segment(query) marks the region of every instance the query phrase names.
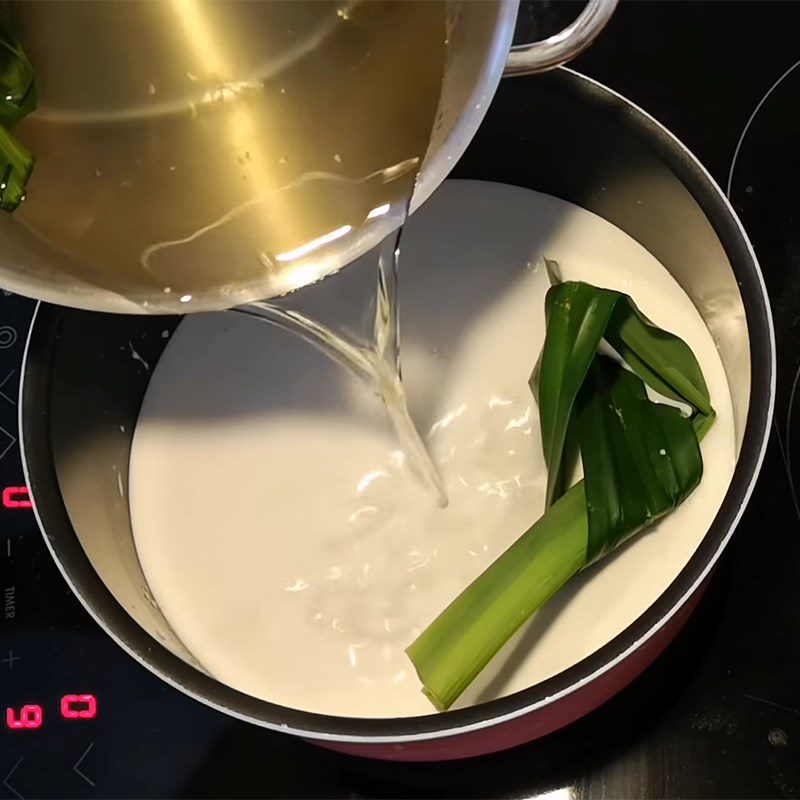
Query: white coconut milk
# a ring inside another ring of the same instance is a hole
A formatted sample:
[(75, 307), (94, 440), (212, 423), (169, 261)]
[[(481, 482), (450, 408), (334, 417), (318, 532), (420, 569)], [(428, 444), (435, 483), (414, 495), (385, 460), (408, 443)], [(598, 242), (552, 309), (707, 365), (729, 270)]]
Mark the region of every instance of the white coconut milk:
[[(401, 285), (404, 378), (412, 412), (446, 485), (449, 507), (439, 508), (399, 451), (378, 399), (351, 376), (302, 340), (239, 314), (194, 315), (183, 320), (155, 369), (136, 428), (130, 466), (130, 503), (138, 555), (156, 601), (184, 644), (211, 674), (237, 689), (287, 706), (344, 716), (389, 717), (434, 713), (403, 650), (425, 626), (542, 513), (545, 478), (536, 407), (527, 382), (544, 337), (543, 299), (549, 283), (539, 257), (557, 259), (565, 276), (628, 292), (654, 322), (686, 339), (700, 361), (719, 418), (702, 445), (706, 471), (700, 487), (675, 513), (598, 566), (573, 581), (515, 637), (459, 702), (459, 706), (510, 693), (554, 675), (602, 646), (632, 622), (674, 579), (708, 529), (727, 488), (735, 461), (731, 402), (723, 368), (710, 335), (692, 303), (666, 271), (643, 247), (607, 221), (564, 201), (519, 188), (473, 181), (450, 181), (408, 222), (403, 241)], [(348, 284), (330, 281), (332, 294)]]

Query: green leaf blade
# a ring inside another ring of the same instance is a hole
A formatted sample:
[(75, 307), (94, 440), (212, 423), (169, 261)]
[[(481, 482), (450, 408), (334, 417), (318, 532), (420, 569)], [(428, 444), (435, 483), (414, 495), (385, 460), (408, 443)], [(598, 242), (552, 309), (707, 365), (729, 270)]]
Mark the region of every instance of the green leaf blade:
[(648, 400), (641, 379), (609, 359), (598, 357), (586, 379), (579, 402), (577, 425), (583, 463), (588, 520), (587, 564), (597, 560), (639, 531), (673, 509), (693, 491), (702, 477), (703, 465), (698, 441), (691, 420), (683, 417), (677, 409)]
[(538, 387), (533, 390), (537, 392), (544, 455), (548, 470), (546, 497), (547, 508), (564, 492), (564, 452), (568, 429), (576, 397), (605, 330), (619, 295), (607, 290), (599, 290), (585, 283), (567, 282), (552, 286), (546, 296), (545, 305), (547, 332), (538, 371)]
[(24, 198), (27, 183), (33, 169), (35, 161), (33, 157), (13, 135), (0, 126), (0, 209), (11, 211), (17, 208)]
[(645, 317), (629, 296), (623, 294), (609, 321), (604, 337), (624, 361), (645, 383), (665, 397), (687, 403), (705, 415), (711, 415), (713, 411), (707, 386), (699, 364), (691, 349), (683, 340), (671, 333), (655, 326)]
[(11, 212), (16, 209), (25, 197), (25, 192), (35, 161), (30, 152), (9, 132), (12, 127), (36, 108), (37, 98), (33, 69), (24, 52), (12, 33), (10, 14), (6, 4), (0, 4), (0, 209)]
[(33, 68), (11, 30), (10, 22), (6, 13), (1, 13), (0, 18), (0, 124), (9, 129), (17, 122), (35, 108), (36, 100)]

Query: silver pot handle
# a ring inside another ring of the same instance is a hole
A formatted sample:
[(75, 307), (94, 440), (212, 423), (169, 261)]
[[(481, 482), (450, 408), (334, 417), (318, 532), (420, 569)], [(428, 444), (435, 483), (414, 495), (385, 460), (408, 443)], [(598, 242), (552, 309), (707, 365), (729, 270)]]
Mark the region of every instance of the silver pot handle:
[(584, 9), (577, 19), (562, 31), (542, 41), (517, 45), (511, 48), (504, 71), (504, 76), (510, 76), (542, 72), (556, 67), (575, 57), (591, 43), (610, 19), (618, 0), (588, 0)]

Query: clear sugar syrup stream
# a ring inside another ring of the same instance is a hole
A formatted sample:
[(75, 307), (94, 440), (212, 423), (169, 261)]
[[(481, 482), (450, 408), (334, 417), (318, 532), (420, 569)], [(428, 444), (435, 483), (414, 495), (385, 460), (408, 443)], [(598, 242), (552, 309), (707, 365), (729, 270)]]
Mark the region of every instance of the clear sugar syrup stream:
[[(269, 302), (253, 302), (233, 310), (275, 325), (302, 338), (368, 385), (381, 400), (400, 444), (412, 467), (442, 509), (448, 505), (448, 496), (438, 468), (432, 459), (418, 430), (410, 415), (402, 379), (400, 344), (400, 321), (398, 287), (400, 244), (403, 228), (402, 224), (397, 231), (389, 234), (381, 243), (378, 260), (375, 311), (372, 339), (364, 343), (356, 343), (336, 333), (325, 325), (297, 311)], [(407, 219), (409, 199), (402, 220)]]

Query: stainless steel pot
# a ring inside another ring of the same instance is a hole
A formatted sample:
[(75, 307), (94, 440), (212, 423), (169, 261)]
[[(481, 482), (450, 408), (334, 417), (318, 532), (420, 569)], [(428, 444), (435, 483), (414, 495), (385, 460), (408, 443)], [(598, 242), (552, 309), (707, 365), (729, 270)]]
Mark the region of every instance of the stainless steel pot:
[[(208, 292), (195, 295), (187, 311), (212, 310), (271, 297), (321, 278), (371, 249), (402, 221), (402, 214), (393, 212), (350, 230), (330, 258), (314, 258), (291, 275), (264, 268), (256, 256), (267, 229), (268, 208), (289, 204), (275, 182), (277, 156), (255, 160), (251, 177), (231, 167), (232, 153), (241, 153), (242, 128), (260, 130), (273, 147), (290, 145), (258, 116), (236, 108), (210, 128), (188, 120), (218, 95), (192, 73), (199, 52), (225, 54), (207, 62), (231, 62), (229, 83), (250, 86), (299, 59), (339, 31), (348, 3), (217, 3), (200, 0), (166, 0), (156, 3), (135, 1), (115, 4), (87, 2), (30, 2), (13, 4), (21, 39), (36, 70), (38, 110), (19, 126), (19, 137), (38, 156), (39, 167), (31, 179), (29, 202), (12, 215), (0, 214), (0, 286), (21, 294), (69, 306), (104, 311), (143, 313), (158, 309), (174, 311), (165, 276), (210, 275)], [(448, 0), (446, 54), (432, 136), (411, 203), (413, 212), (450, 172), (477, 130), (503, 74), (543, 71), (568, 60), (590, 43), (608, 20), (618, 0), (590, 0), (581, 14), (567, 29), (541, 42), (514, 47), (509, 54), (520, 0)], [(220, 252), (209, 245), (207, 233), (230, 215), (256, 203), (260, 221), (224, 236), (225, 274), (219, 271)], [(237, 37), (213, 39), (215, 15), (223, 6), (240, 26), (257, 31), (247, 49)], [(376, 153), (349, 157), (347, 179), (362, 181), (398, 124), (377, 136)], [(313, 153), (313, 142), (331, 136), (329, 120), (313, 120), (291, 136)], [(163, 261), (158, 282), (143, 268), (134, 270), (120, 255), (135, 252), (140, 262), (155, 245)], [(280, 182), (302, 180), (301, 158), (280, 169)], [(297, 201), (312, 205), (322, 197), (331, 205), (333, 195), (308, 190)], [(404, 120), (414, 112), (402, 105), (394, 116)], [(291, 36), (270, 35), (289, 26)], [(235, 100), (245, 89), (229, 90)], [(420, 104), (413, 94), (402, 102)]]
[(28, 342), (20, 402), (23, 458), (37, 518), (49, 549), (68, 582), (93, 617), (134, 658), (170, 684), (202, 702), (241, 719), (361, 755), (393, 759), (438, 759), (463, 757), (505, 748), (554, 730), (599, 705), (642, 671), (682, 626), (744, 510), (761, 465), (771, 421), (775, 376), (774, 336), (766, 291), (751, 245), (723, 193), (685, 147), (651, 117), (609, 89), (564, 68), (543, 76), (503, 82), (483, 123), (453, 173), (458, 177), (491, 180), (533, 188), (569, 200), (608, 219), (648, 248), (672, 274), (694, 302), (715, 338), (732, 392), (738, 453), (734, 476), (722, 506), (696, 552), (664, 594), (627, 629), (600, 650), (551, 679), (513, 695), (470, 708), (421, 718), (368, 720), (323, 716), (282, 707), (236, 692), (202, 671), (173, 633), (149, 593), (134, 550), (128, 509), (118, 490), (116, 469), (126, 483), (131, 437), (150, 373), (137, 370), (127, 348), (131, 339), (151, 366), (165, 345), (160, 331), (180, 323), (177, 317), (140, 317), (90, 313), (40, 304)]

